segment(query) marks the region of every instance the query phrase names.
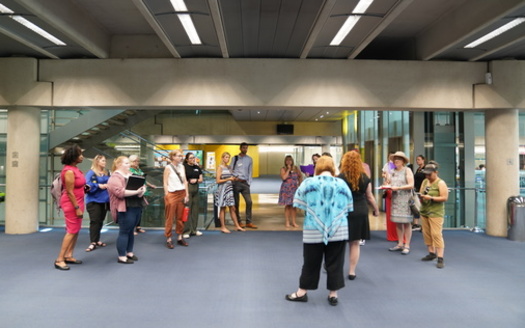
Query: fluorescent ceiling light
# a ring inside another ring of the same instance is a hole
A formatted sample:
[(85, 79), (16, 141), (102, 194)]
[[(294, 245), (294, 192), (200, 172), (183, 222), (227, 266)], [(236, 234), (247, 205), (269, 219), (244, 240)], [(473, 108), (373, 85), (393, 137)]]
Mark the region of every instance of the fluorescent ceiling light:
[(15, 15), (11, 17), (11, 18), (31, 30), (50, 41), (56, 45), (60, 46), (64, 46), (67, 44), (49, 33), (38, 26), (29, 21), (23, 17), (18, 15)]
[(478, 39), (464, 46), (464, 48), (474, 48), (479, 45), (498, 36), (499, 35), (519, 25), (524, 22), (525, 22), (525, 18), (517, 18), (489, 33)]
[(14, 12), (12, 10), (5, 6), (1, 4), (0, 5), (0, 13), (7, 14), (13, 14)]
[(372, 4), (373, 0), (360, 0), (352, 12), (353, 15), (348, 16), (345, 22), (333, 39), (330, 43), (330, 46), (339, 46), (346, 37), (354, 27), (360, 19), (362, 14), (364, 14), (371, 4)]
[[(198, 45), (202, 44), (198, 34), (191, 18), (190, 14), (186, 13), (187, 14), (177, 14), (178, 17), (189, 38), (191, 43)], [(176, 12), (189, 12), (183, 0), (170, 0), (173, 7)]]
[[(61, 46), (67, 45), (62, 41), (28, 20), (23, 17), (19, 15), (11, 15), (9, 17), (29, 29), (50, 41), (56, 45)], [(14, 11), (4, 5), (0, 4), (0, 13), (7, 14), (14, 14)]]

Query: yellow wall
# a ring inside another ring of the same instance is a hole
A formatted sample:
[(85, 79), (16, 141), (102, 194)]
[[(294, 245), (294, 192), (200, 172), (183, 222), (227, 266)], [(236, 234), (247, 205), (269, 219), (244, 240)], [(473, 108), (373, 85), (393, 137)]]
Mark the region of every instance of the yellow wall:
[[(225, 152), (229, 152), (232, 158), (230, 162), (231, 164), (233, 160), (233, 156), (238, 155), (240, 152), (239, 145), (194, 145), (188, 145), (189, 150), (203, 150), (204, 154), (204, 163), (206, 163), (207, 159), (206, 157), (208, 152), (215, 152), (215, 156), (216, 164), (219, 165), (221, 159), (221, 155)], [(253, 177), (259, 177), (259, 153), (258, 146), (249, 146), (248, 150), (248, 154), (253, 160)], [(171, 150), (180, 148), (180, 145), (176, 144), (172, 144), (166, 145), (158, 145), (159, 149)]]

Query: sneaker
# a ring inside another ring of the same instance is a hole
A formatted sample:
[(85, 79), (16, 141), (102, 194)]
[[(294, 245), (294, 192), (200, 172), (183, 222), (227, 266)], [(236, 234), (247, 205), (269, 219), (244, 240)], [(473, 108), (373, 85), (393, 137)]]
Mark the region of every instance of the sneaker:
[(202, 232), (198, 231), (196, 231), (195, 235), (197, 236), (201, 236), (204, 234)]
[(434, 253), (430, 253), (428, 254), (420, 260), (423, 261), (432, 261), (437, 258), (436, 254)]
[(402, 256), (403, 255), (408, 255), (410, 252), (410, 248), (406, 247), (401, 251)]
[(444, 259), (442, 258), (438, 258), (438, 260), (436, 266), (436, 267), (440, 269), (444, 268)]
[(365, 240), (360, 240), (359, 244), (360, 246), (364, 246), (366, 242)]
[(183, 234), (183, 238), (185, 239), (189, 239), (190, 238), (190, 234)]
[(412, 231), (421, 231), (421, 226), (419, 224), (416, 224), (412, 225)]

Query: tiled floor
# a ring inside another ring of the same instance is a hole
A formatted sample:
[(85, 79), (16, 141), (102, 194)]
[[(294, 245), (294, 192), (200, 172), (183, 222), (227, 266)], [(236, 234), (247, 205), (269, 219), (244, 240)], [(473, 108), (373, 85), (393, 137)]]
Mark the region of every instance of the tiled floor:
[[(297, 219), (298, 228), (285, 228), (284, 210), (284, 206), (277, 205), (278, 201), (278, 194), (252, 194), (253, 208), (253, 222), (258, 226), (258, 230), (272, 231), (295, 230), (302, 230), (303, 216), (302, 211), (298, 210)], [(385, 216), (382, 211), (378, 217), (375, 217), (370, 214), (370, 230), (386, 230)], [(240, 209), (241, 217), (244, 217), (245, 206), (241, 196), (241, 204)], [(227, 215), (227, 223), (229, 220), (229, 215)], [(212, 225), (209, 229), (213, 229)]]

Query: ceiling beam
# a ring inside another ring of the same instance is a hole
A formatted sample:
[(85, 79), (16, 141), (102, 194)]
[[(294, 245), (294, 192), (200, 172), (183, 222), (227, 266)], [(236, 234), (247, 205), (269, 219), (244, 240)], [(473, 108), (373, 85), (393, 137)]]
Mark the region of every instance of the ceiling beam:
[(38, 52), (50, 58), (55, 59), (59, 59), (59, 57), (34, 44), (19, 36), (7, 30), (0, 26), (0, 33), (1, 33), (14, 40)]
[(525, 6), (525, 0), (487, 1), (470, 0), (460, 6), (453, 12), (449, 13), (427, 30), (417, 37), (417, 56), (422, 60), (431, 60), (451, 49), (455, 49), (481, 31), (489, 27), (496, 22), (517, 10)]
[(217, 37), (219, 42), (219, 44), (223, 58), (229, 58), (228, 48), (225, 36), (224, 27), (221, 14), (219, 5), (217, 0), (208, 0), (210, 10), (212, 19), (217, 33)]
[(65, 35), (77, 45), (85, 49), (98, 58), (108, 58), (111, 38), (96, 22), (69, 1), (57, 0), (48, 0), (44, 1), (38, 0), (16, 0), (20, 5), (45, 22)]
[(397, 2), (385, 16), (382, 20), (380, 24), (369, 33), (353, 50), (348, 57), (348, 59), (355, 59), (372, 41), (398, 17), (414, 0), (398, 0)]
[(143, 0), (132, 0), (135, 5), (156, 33), (173, 57), (177, 58), (181, 58), (181, 56), (171, 42), (164, 30), (159, 24), (147, 7), (143, 2)]
[(469, 61), (476, 61), (481, 60), (493, 54), (506, 49), (522, 42), (525, 41), (525, 36), (524, 36), (517, 38), (500, 46), (485, 52), (482, 54), (475, 57), (469, 59)]
[(314, 46), (316, 41), (319, 34), (322, 30), (331, 14), (333, 8), (337, 1), (338, 0), (327, 0), (324, 4), (317, 18), (314, 26), (311, 31), (307, 40), (304, 46), (300, 56), (301, 59), (306, 59), (309, 53)]

